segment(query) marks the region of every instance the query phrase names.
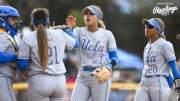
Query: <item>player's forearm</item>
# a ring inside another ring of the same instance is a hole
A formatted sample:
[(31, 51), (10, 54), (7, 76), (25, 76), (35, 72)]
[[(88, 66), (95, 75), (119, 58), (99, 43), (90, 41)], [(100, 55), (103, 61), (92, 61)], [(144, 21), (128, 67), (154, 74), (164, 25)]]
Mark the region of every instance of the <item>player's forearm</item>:
[(7, 53), (0, 52), (0, 64), (5, 64), (6, 63), (15, 61), (17, 57), (17, 55), (5, 54)]
[(17, 67), (21, 72), (25, 72), (27, 70), (28, 66), (29, 62), (28, 64), (28, 59), (19, 59), (18, 58)]
[(173, 80), (170, 74), (168, 74), (170, 75), (166, 77), (166, 79), (170, 88), (172, 88), (174, 84)]
[(77, 36), (73, 34), (73, 31), (69, 28), (70, 29), (66, 29), (65, 32), (70, 36), (76, 40), (74, 47), (74, 48), (78, 48), (79, 46), (79, 42)]
[(168, 63), (170, 66), (171, 67), (174, 78), (175, 79), (176, 79), (180, 78), (179, 70), (177, 64), (175, 60), (171, 60), (173, 61), (169, 61)]
[(115, 66), (117, 63), (118, 58), (117, 55), (117, 51), (116, 50), (114, 51), (108, 51), (110, 61), (111, 61), (108, 65), (107, 63), (107, 67), (110, 69), (112, 69), (114, 65)]

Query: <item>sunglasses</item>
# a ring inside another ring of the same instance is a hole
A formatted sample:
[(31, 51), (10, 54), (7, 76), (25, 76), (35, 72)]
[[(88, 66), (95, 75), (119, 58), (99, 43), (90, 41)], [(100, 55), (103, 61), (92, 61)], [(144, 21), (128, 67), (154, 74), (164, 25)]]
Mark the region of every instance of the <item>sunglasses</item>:
[(146, 27), (145, 28), (151, 29), (156, 28), (158, 28), (153, 26), (149, 24), (144, 26)]
[(154, 26), (150, 25), (145, 25), (145, 28), (151, 29), (156, 28)]

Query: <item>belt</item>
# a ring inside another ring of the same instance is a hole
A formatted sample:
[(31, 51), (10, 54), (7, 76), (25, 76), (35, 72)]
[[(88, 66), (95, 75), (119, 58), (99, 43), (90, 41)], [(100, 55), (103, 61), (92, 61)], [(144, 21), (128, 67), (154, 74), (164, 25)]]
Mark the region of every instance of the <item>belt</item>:
[(97, 68), (88, 67), (90, 68), (85, 67), (87, 68), (83, 67), (79, 69), (82, 71), (87, 71), (92, 72)]
[(154, 77), (158, 77), (163, 76), (165, 75), (150, 75), (146, 76), (143, 77), (147, 77), (152, 78)]

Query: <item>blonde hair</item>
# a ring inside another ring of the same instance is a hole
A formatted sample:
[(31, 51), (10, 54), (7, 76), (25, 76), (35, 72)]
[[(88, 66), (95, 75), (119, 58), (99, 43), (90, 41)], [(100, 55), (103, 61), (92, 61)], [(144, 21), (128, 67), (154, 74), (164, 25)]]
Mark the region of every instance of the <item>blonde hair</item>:
[[(39, 54), (41, 68), (44, 70), (47, 68), (48, 60), (48, 44), (47, 40), (46, 27), (42, 24), (44, 23), (39, 23), (36, 25), (37, 33), (37, 39)], [(37, 8), (39, 9), (35, 9), (33, 10), (31, 15), (34, 21), (34, 22), (43, 21), (49, 17), (49, 13), (47, 9), (41, 8)]]
[(104, 29), (106, 29), (106, 27), (103, 21), (101, 20), (99, 20), (99, 26)]
[(103, 13), (100, 7), (100, 6), (95, 5), (91, 5), (87, 7), (93, 7), (97, 9), (100, 15), (101, 19), (99, 19), (98, 24), (98, 26), (104, 29), (106, 29), (106, 27), (104, 23), (104, 21), (102, 21), (103, 17)]
[(98, 22), (99, 26), (100, 27), (104, 29), (106, 29), (106, 27), (104, 23), (104, 21), (102, 21), (104, 13), (103, 15), (103, 13), (100, 7), (100, 6), (95, 5), (91, 5), (96, 8), (100, 14), (101, 18), (101, 20), (100, 18)]
[(157, 21), (161, 29), (160, 33), (159, 34), (160, 37), (164, 39), (166, 39), (166, 37), (164, 33), (165, 25), (165, 24), (162, 19), (158, 18), (152, 18), (155, 19)]

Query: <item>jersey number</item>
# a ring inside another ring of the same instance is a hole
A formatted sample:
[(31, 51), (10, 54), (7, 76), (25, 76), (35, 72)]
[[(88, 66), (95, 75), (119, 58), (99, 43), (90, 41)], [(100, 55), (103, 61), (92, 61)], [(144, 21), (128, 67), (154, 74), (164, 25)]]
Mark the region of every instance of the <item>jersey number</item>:
[(157, 72), (157, 66), (148, 65), (150, 66), (147, 70), (148, 74), (156, 74)]
[[(49, 54), (48, 54), (50, 61), (49, 61), (48, 65), (50, 65), (54, 64), (54, 62), (53, 61), (54, 59), (52, 61), (51, 59), (54, 58), (56, 59), (55, 60), (55, 64), (60, 64), (59, 63), (57, 57), (57, 50), (56, 46), (52, 47), (48, 47), (48, 50)], [(56, 55), (53, 55), (53, 51), (55, 54)], [(54, 56), (55, 57), (53, 57), (53, 56)]]

